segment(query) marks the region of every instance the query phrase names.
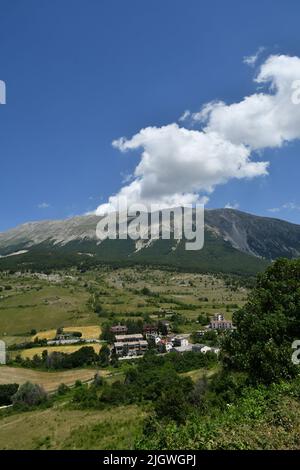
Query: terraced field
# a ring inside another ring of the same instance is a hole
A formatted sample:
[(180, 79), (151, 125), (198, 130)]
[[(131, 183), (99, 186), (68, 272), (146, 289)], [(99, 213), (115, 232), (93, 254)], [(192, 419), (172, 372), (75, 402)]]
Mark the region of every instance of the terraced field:
[[(0, 336), (9, 346), (30, 341), (36, 337), (50, 339), (54, 337), (57, 329), (62, 327), (66, 331), (81, 331), (84, 338), (99, 338), (102, 324), (109, 318), (116, 322), (120, 322), (125, 319), (141, 319), (149, 316), (154, 321), (177, 314), (181, 315), (185, 323), (179, 326), (180, 331), (190, 333), (200, 328), (197, 322), (199, 314), (210, 315), (217, 313), (223, 313), (227, 319), (231, 319), (233, 312), (244, 304), (247, 296), (247, 289), (236, 284), (227, 283), (223, 277), (206, 274), (183, 273), (143, 267), (113, 269), (104, 267), (82, 273), (70, 271), (53, 275), (25, 274), (11, 275), (0, 273)], [(95, 313), (92, 300), (96, 297), (101, 307), (101, 312)], [(30, 356), (38, 351), (24, 353)]]

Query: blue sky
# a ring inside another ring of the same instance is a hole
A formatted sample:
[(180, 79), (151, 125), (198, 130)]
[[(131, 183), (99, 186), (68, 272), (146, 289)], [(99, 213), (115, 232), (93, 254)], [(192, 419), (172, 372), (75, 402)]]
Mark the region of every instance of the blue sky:
[[(261, 63), (271, 55), (300, 56), (299, 2), (268, 0), (253, 1), (147, 0), (0, 0), (1, 21), (0, 38), (0, 79), (5, 81), (7, 89), (7, 104), (0, 106), (0, 150), (1, 172), (0, 201), (0, 231), (30, 220), (61, 218), (92, 211), (127, 184), (123, 181), (138, 165), (142, 148), (124, 153), (112, 145), (113, 141), (125, 135), (129, 140), (142, 129), (151, 126), (159, 127), (176, 123), (185, 110), (197, 113), (206, 102), (221, 100), (228, 104), (238, 102), (257, 91), (257, 84), (253, 82), (259, 64), (252, 66), (243, 63), (243, 57), (255, 54), (262, 46)], [(251, 178), (230, 178), (224, 184), (216, 184), (209, 196), (207, 207), (223, 207), (227, 204), (238, 205), (241, 210), (262, 215), (273, 216), (300, 223), (300, 197), (299, 193), (300, 143), (296, 137), (283, 145), (256, 150), (253, 161), (269, 161), (268, 175)]]

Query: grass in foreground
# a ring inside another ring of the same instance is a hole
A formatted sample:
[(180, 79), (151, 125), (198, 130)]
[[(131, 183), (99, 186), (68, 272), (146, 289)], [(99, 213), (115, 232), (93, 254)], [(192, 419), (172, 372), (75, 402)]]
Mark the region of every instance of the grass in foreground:
[(132, 449), (136, 438), (141, 431), (142, 420), (146, 414), (138, 406), (123, 406), (107, 410), (68, 410), (60, 407), (21, 413), (0, 419), (0, 450), (13, 449), (17, 450), (30, 449), (51, 449), (55, 450), (68, 449), (101, 449), (105, 450), (116, 449)]

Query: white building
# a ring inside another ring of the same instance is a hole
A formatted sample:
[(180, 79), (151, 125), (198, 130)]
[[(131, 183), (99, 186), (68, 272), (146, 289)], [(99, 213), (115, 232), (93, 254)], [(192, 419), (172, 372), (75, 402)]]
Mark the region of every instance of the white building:
[(117, 355), (128, 356), (138, 355), (145, 353), (148, 348), (148, 342), (143, 339), (143, 334), (129, 334), (127, 335), (115, 335), (116, 342), (114, 344), (114, 348)]
[(197, 343), (193, 344), (187, 343), (182, 344), (184, 345), (178, 346), (174, 346), (172, 350), (173, 351), (180, 353), (191, 351), (205, 354), (208, 352), (212, 352), (216, 354), (219, 354), (220, 350), (219, 348), (209, 346)]
[(173, 341), (174, 347), (187, 347), (189, 343), (189, 341), (188, 339), (190, 335), (188, 334), (182, 334), (184, 335), (179, 335), (174, 337)]
[(188, 343), (189, 344), (185, 344), (181, 346), (174, 346), (172, 350), (173, 351), (180, 353), (191, 351), (193, 350), (193, 345)]
[(2, 365), (6, 364), (6, 346), (4, 341), (0, 340), (0, 364)]
[(231, 321), (223, 320), (212, 320), (210, 323), (210, 328), (214, 330), (231, 330), (233, 329), (233, 325)]
[(199, 351), (202, 353), (212, 352), (219, 355), (220, 349), (216, 347), (213, 347), (201, 344), (194, 344), (193, 347), (193, 351)]
[(214, 315), (213, 320), (216, 321), (224, 321), (224, 315), (220, 313), (218, 313)]

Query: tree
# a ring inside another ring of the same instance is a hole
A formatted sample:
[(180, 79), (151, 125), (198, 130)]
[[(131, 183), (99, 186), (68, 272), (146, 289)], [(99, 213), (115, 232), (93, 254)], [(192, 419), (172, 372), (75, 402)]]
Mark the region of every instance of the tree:
[(0, 385), (0, 406), (10, 405), (12, 402), (12, 397), (17, 391), (19, 387), (19, 385), (17, 384), (2, 384), (4, 385)]
[(69, 360), (70, 366), (73, 367), (77, 367), (86, 365), (90, 365), (98, 361), (98, 357), (93, 347), (89, 346), (83, 346), (83, 347), (69, 355), (66, 355), (66, 359)]
[[(162, 322), (159, 322), (158, 325), (158, 331), (164, 336), (166, 336), (168, 333), (168, 328), (166, 324)], [(174, 324), (173, 326), (173, 331), (174, 329)]]
[(149, 288), (147, 287), (143, 287), (141, 290), (141, 294), (147, 296), (151, 295), (151, 292)]
[(96, 388), (99, 387), (103, 386), (104, 384), (104, 380), (102, 376), (97, 372), (94, 376), (93, 384)]
[(297, 374), (298, 368), (291, 361), (292, 350), (291, 346), (293, 341), (300, 338), (300, 260), (294, 260), (280, 259), (271, 265), (266, 272), (258, 277), (256, 288), (252, 292), (244, 308), (234, 313), (233, 321), (237, 328), (235, 332), (225, 335), (222, 347), (222, 357), (224, 365), (229, 368), (248, 372), (249, 376), (255, 381), (269, 383), (283, 379), (290, 379)]
[(101, 328), (102, 329), (101, 334), (99, 339), (107, 341), (111, 344), (114, 340), (114, 335), (110, 330), (111, 326), (113, 326), (114, 325), (110, 322), (107, 322), (103, 324)]
[(106, 343), (104, 344), (101, 349), (99, 353), (99, 363), (101, 367), (105, 367), (109, 365), (110, 350)]
[(204, 404), (205, 400), (204, 398), (208, 388), (208, 380), (206, 375), (203, 376), (203, 377), (196, 382), (194, 388), (190, 394), (189, 399), (189, 400), (194, 407), (200, 408), (204, 408)]
[(170, 388), (167, 392), (162, 393), (162, 394), (155, 403), (154, 408), (158, 419), (166, 418), (174, 420), (176, 422), (181, 424), (185, 422), (188, 412), (188, 403), (185, 395), (181, 389)]
[(57, 328), (56, 333), (56, 337), (62, 334), (63, 334), (63, 329), (64, 328), (61, 327)]
[(111, 355), (111, 361), (110, 359), (111, 366), (115, 367), (115, 368), (119, 367), (119, 363), (118, 356), (114, 351), (114, 349)]
[(82, 408), (93, 408), (98, 406), (99, 402), (96, 389), (95, 387), (91, 387), (84, 385), (85, 386), (80, 386), (76, 388), (73, 397), (73, 403), (77, 404)]
[(46, 401), (47, 399), (47, 395), (44, 389), (40, 385), (31, 383), (32, 382), (27, 382), (20, 386), (16, 393), (12, 397), (12, 401), (14, 405), (19, 405), (34, 406)]
[(104, 311), (100, 300), (99, 295), (94, 293), (94, 295), (93, 293), (88, 301), (88, 306), (92, 308), (92, 310), (100, 316), (100, 315), (104, 313)]
[(128, 398), (129, 393), (128, 392), (130, 391), (127, 386), (120, 381), (115, 381), (111, 386), (107, 386), (102, 393), (101, 398), (102, 403), (107, 403), (117, 405), (124, 403), (126, 403), (126, 401), (130, 401)]
[(203, 326), (207, 324), (208, 323), (207, 318), (207, 317), (204, 313), (200, 313), (197, 319), (199, 324)]
[(61, 383), (58, 388), (57, 391), (58, 395), (65, 395), (70, 389), (66, 384), (62, 383)]
[(43, 350), (42, 353), (42, 357), (43, 361), (46, 361), (48, 356), (48, 351), (47, 350)]
[(72, 331), (72, 336), (77, 338), (81, 338), (82, 337), (82, 333), (78, 331), (74, 331), (73, 333)]
[(42, 364), (43, 363), (42, 359), (39, 355), (35, 354), (32, 359), (33, 366), (36, 367), (40, 367)]
[(212, 346), (218, 346), (218, 334), (216, 330), (207, 330), (203, 335), (201, 338), (201, 342), (202, 342), (205, 344)]

